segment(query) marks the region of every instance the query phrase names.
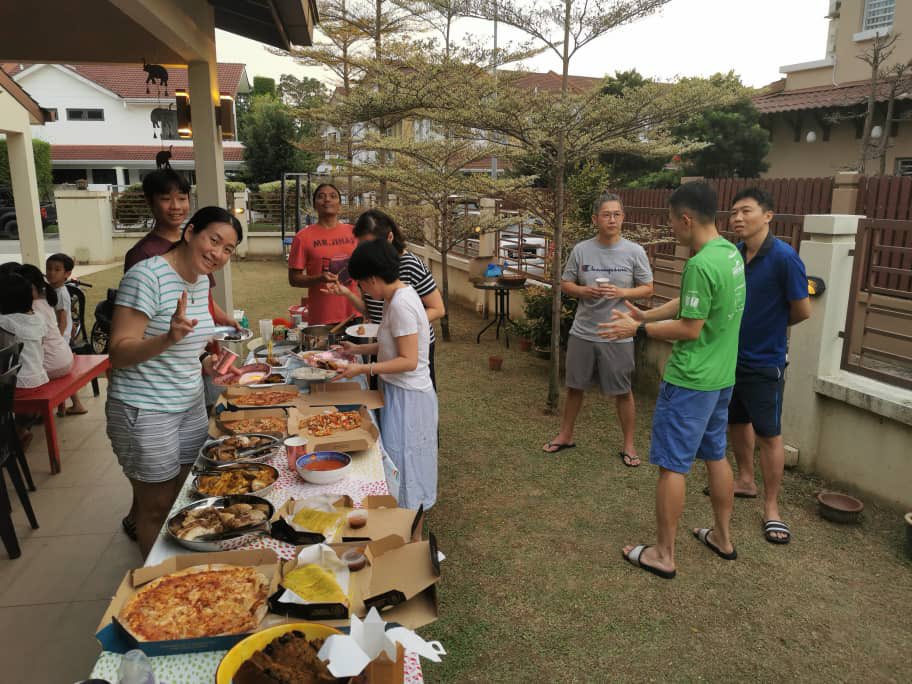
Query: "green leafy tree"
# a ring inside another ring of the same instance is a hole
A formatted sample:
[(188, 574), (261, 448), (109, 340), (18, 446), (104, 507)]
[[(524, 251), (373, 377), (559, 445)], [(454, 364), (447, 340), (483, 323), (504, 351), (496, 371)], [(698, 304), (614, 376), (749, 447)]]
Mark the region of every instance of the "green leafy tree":
[[(51, 148), (50, 144), (41, 140), (33, 139), (32, 144), (37, 183), (39, 194), (42, 200), (49, 201), (52, 197), (53, 184), (52, 173)], [(0, 140), (0, 188), (11, 188), (11, 173), (6, 140)]]
[(293, 112), (289, 107), (276, 98), (268, 95), (260, 95), (252, 98), (249, 112), (245, 115), (245, 144), (244, 157), (249, 179), (255, 183), (267, 182), (281, 177), (283, 172), (302, 172), (315, 169), (315, 158), (299, 149), (300, 136)]
[(254, 76), (252, 87), (252, 94), (254, 97), (260, 95), (276, 96), (276, 82), (273, 78), (262, 76)]

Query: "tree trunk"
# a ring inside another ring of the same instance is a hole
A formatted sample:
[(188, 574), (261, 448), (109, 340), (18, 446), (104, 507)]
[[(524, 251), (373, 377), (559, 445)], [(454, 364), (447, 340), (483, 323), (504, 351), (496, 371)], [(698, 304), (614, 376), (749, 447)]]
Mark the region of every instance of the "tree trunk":
[(886, 175), (886, 164), (888, 145), (894, 114), (896, 89), (895, 85), (890, 91), (882, 135), (878, 146), (879, 168), (879, 175)]
[(451, 338), (450, 333), (448, 316), (449, 310), (448, 271), (448, 248), (440, 251), (441, 265), (441, 294), (443, 301), (445, 311), (445, 315), (440, 320), (442, 341), (449, 342)]
[(870, 136), (873, 125), (873, 120), (875, 112), (880, 60), (877, 46), (875, 45), (875, 52), (872, 58), (872, 70), (870, 82), (870, 91), (868, 97), (862, 138), (860, 145), (860, 157), (858, 166), (858, 170), (861, 174), (865, 174), (866, 170), (866, 164), (869, 154)]
[[(559, 404), (561, 313), (562, 308), (560, 283), (562, 252), (562, 232), (565, 208), (564, 203), (565, 141), (564, 130), (559, 129), (557, 141), (557, 152), (554, 171), (554, 200), (553, 253), (551, 261), (552, 308), (551, 312), (552, 326), (550, 346), (549, 386), (546, 406), (547, 412), (556, 412)], [(569, 59), (569, 41), (571, 0), (564, 0), (565, 7), (562, 70), (561, 104), (565, 99), (568, 87)]]

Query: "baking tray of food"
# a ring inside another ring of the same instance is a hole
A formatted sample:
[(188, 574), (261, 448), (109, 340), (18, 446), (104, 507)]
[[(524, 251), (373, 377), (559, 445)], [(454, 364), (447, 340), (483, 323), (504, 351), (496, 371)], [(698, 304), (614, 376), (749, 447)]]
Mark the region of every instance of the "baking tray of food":
[(269, 533), (271, 519), (274, 513), (274, 507), (267, 499), (251, 495), (232, 495), (220, 497), (207, 497), (183, 507), (167, 521), (166, 528), (168, 534), (175, 542), (193, 551), (222, 551), (242, 545), (257, 536)]
[(199, 451), (199, 461), (208, 466), (217, 466), (231, 463), (244, 462), (262, 463), (275, 456), (282, 445), (281, 439), (274, 435), (259, 433), (240, 433), (208, 442)]
[(191, 490), (194, 495), (200, 497), (224, 496), (246, 494), (264, 497), (272, 490), (279, 476), (279, 471), (273, 466), (263, 463), (245, 463), (241, 462), (224, 465), (197, 472), (191, 484)]

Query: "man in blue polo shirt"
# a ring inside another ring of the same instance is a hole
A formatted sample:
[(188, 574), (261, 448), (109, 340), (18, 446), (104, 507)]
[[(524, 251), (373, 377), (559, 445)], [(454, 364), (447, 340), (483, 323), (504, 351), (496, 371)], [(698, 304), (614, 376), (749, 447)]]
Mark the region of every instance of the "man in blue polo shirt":
[(778, 495), (783, 476), (784, 452), (781, 430), (781, 415), (787, 345), (787, 328), (808, 318), (811, 312), (804, 264), (791, 246), (773, 236), (769, 225), (774, 215), (772, 197), (759, 188), (745, 188), (734, 197), (729, 227), (741, 238), (738, 247), (745, 261), (746, 301), (741, 325), (736, 380), (729, 408), (730, 439), (739, 468), (733, 495), (743, 498), (755, 498), (757, 494), (753, 459), (755, 443), (759, 444), (760, 465), (764, 483), (763, 536), (771, 543), (784, 544), (790, 542), (791, 532), (781, 518), (778, 508)]

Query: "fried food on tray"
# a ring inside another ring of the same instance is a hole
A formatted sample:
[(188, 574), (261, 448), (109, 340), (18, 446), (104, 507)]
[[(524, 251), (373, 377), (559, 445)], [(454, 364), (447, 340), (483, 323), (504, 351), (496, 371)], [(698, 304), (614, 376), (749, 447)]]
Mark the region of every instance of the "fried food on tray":
[(286, 422), (283, 418), (273, 417), (262, 417), (256, 418), (242, 419), (230, 422), (224, 419), (222, 421), (226, 429), (234, 433), (265, 432), (270, 433), (284, 433), (286, 429)]
[(232, 680), (234, 684), (329, 684), (350, 681), (333, 677), (325, 664), (317, 655), (325, 641), (321, 639), (308, 640), (303, 632), (295, 630), (274, 639), (261, 651), (256, 651), (239, 667)]
[(305, 429), (314, 436), (319, 437), (328, 436), (340, 431), (347, 431), (356, 429), (361, 426), (362, 420), (360, 413), (356, 411), (348, 411), (320, 414), (301, 419), (298, 426), (299, 430)]
[(170, 532), (181, 539), (190, 541), (206, 535), (222, 534), (228, 532), (239, 530), (258, 525), (266, 521), (269, 510), (266, 504), (257, 504), (237, 503), (226, 507), (219, 507), (209, 506), (190, 509), (182, 516), (172, 521), (170, 525)]
[(265, 390), (263, 391), (255, 391), (242, 395), (231, 398), (230, 401), (236, 405), (241, 406), (265, 406), (287, 404), (293, 401), (298, 396), (297, 392), (291, 391)]
[(357, 335), (362, 336), (366, 334), (366, 329), (364, 325), (359, 325), (356, 331)]
[(118, 617), (121, 624), (140, 641), (158, 641), (244, 633), (256, 629), (264, 616), (269, 582), (265, 576), (253, 568), (214, 564), (190, 568), (163, 576), (142, 587), (124, 606)]
[[(238, 452), (272, 443), (276, 444), (275, 440), (266, 437), (254, 435), (239, 435), (229, 438), (218, 444), (209, 448), (206, 452), (206, 457), (212, 460), (220, 462), (229, 462), (237, 460), (238, 456)], [(233, 426), (236, 424), (231, 424), (232, 431), (236, 431)], [(284, 431), (284, 423), (283, 426), (280, 431)]]
[(271, 468), (260, 466), (251, 466), (242, 468), (232, 468), (218, 474), (199, 476), (196, 489), (205, 496), (222, 496), (238, 494), (249, 494), (266, 488), (274, 483), (276, 479), (275, 471)]
[(286, 574), (282, 582), (283, 586), (293, 592), (306, 601), (313, 603), (339, 603), (346, 604), (348, 599), (332, 572), (325, 567), (315, 564), (307, 564), (293, 570)]

